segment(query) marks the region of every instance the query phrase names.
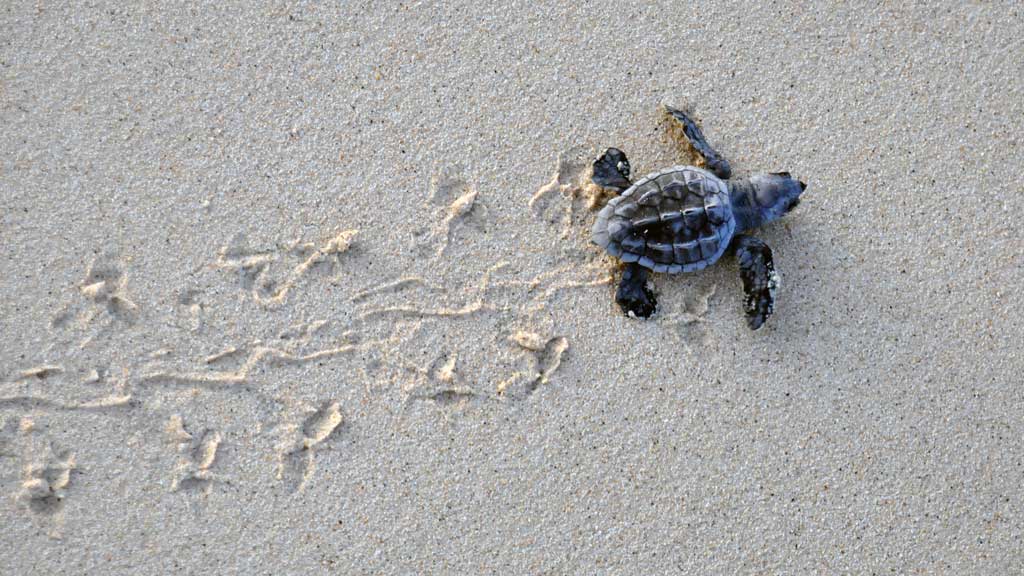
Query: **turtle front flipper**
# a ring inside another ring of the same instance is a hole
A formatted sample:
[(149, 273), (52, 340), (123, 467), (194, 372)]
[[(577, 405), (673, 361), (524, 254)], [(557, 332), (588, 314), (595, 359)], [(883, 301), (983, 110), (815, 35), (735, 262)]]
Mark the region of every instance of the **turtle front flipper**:
[[(709, 145), (700, 128), (686, 113), (668, 105), (663, 105), (666, 113), (674, 122), (676, 127), (680, 129), (684, 137), (703, 158), (708, 169), (721, 179), (729, 179), (731, 175), (731, 167), (728, 161)], [(677, 133), (676, 135), (678, 139), (682, 140)]]
[(748, 326), (753, 330), (759, 329), (773, 312), (775, 292), (779, 285), (779, 279), (774, 267), (771, 249), (759, 239), (745, 235), (736, 235), (732, 241), (739, 264), (743, 288), (746, 295), (745, 306)]
[(654, 294), (646, 285), (649, 270), (635, 263), (631, 263), (626, 266), (616, 294), (616, 301), (627, 315), (631, 312), (637, 317), (646, 318), (652, 315), (656, 308), (656, 299)]
[(629, 179), (630, 173), (630, 166), (625, 154), (617, 148), (609, 148), (593, 162), (593, 168), (592, 181), (601, 186), (615, 189), (620, 192), (628, 188), (631, 184)]

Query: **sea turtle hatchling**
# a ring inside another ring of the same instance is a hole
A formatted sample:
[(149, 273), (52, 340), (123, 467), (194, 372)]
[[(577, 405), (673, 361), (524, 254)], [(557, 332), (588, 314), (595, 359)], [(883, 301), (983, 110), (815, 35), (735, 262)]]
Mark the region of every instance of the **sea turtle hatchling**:
[(655, 295), (645, 286), (649, 271), (673, 274), (700, 270), (715, 263), (728, 251), (737, 255), (746, 298), (745, 305), (748, 326), (756, 331), (773, 312), (774, 297), (779, 281), (773, 265), (772, 251), (764, 242), (743, 233), (781, 217), (797, 205), (806, 185), (786, 172), (759, 174), (746, 179), (730, 180), (731, 170), (729, 163), (709, 145), (697, 124), (682, 111), (665, 105), (666, 114), (705, 162), (706, 169), (689, 166), (673, 166), (631, 182), (629, 161), (621, 150), (609, 147), (594, 163), (592, 179), (596, 184), (619, 191), (599, 213), (592, 230), (592, 241), (627, 264), (615, 297), (624, 312), (640, 317), (649, 317), (656, 308)]

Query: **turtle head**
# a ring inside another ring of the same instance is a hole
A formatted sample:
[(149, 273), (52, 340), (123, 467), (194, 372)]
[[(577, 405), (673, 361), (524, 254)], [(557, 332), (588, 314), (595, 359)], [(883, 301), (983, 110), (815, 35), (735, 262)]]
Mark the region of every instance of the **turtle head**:
[(753, 228), (778, 219), (789, 212), (799, 204), (801, 195), (806, 188), (806, 184), (794, 178), (787, 172), (754, 175), (745, 181), (730, 182), (733, 207), (742, 229)]

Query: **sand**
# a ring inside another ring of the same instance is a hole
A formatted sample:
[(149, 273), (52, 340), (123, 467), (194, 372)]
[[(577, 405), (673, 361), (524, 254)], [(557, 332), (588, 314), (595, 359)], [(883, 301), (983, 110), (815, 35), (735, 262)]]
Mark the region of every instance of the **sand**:
[[(2, 574), (662, 574), (1021, 574), (1024, 570), (1024, 317), (1021, 166), (1024, 125), (1024, 14), (1010, 3), (840, 8), (797, 4), (502, 3), (447, 3), (97, 3), (75, 6), (8, 2), (0, 11), (0, 562)], [(782, 282), (776, 315), (757, 333), (745, 328), (737, 267), (729, 260), (697, 275), (654, 278), (660, 309), (648, 322), (625, 318), (613, 303), (616, 264), (588, 242), (595, 209), (604, 199), (587, 185), (589, 159), (608, 145), (625, 149), (637, 175), (690, 159), (669, 139), (656, 107), (663, 102), (690, 107), (738, 175), (787, 169), (811, 185), (800, 208), (757, 234), (773, 247)]]

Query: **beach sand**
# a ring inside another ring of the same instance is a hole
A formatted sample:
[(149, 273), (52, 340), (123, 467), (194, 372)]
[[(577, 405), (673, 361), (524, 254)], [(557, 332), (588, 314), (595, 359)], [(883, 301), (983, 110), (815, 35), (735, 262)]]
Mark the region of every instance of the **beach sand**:
[[(797, 4), (487, 3), (446, 3), (95, 3), (73, 7), (22, 2), (0, 11), (0, 574), (848, 574), (1020, 574), (1024, 565), (1024, 291), (1022, 136), (1024, 132), (1024, 15), (1018, 5), (942, 2), (929, 7), (839, 8)], [(653, 277), (660, 310), (647, 322), (624, 317), (613, 302), (617, 263), (588, 242), (595, 209), (605, 199), (588, 183), (590, 160), (608, 145), (625, 149), (637, 175), (692, 159), (672, 142), (657, 108), (662, 102), (690, 107), (738, 176), (786, 169), (810, 185), (798, 210), (756, 233), (772, 247), (782, 280), (775, 316), (757, 333), (746, 329), (738, 269), (730, 259), (696, 275)]]

